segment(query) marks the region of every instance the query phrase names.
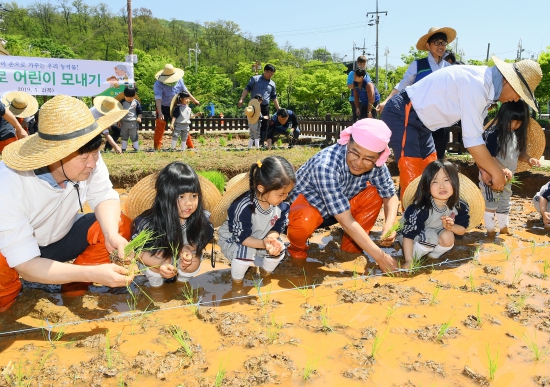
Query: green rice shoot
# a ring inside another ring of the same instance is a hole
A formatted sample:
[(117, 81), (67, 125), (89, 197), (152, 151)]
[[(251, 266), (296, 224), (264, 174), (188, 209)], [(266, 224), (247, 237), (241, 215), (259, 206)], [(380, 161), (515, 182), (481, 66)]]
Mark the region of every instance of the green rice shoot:
[(449, 319), (449, 320), (441, 325), (437, 336), (435, 340), (437, 342), (442, 342), (442, 339), (443, 337), (450, 327), (452, 322), (452, 319)]
[(394, 232), (398, 232), (403, 228), (403, 224), (400, 222), (396, 222), (382, 237), (382, 239), (386, 239), (387, 238)]
[(489, 380), (494, 380), (495, 375), (498, 368), (498, 366), (499, 350), (497, 348), (496, 354), (492, 355), (491, 354), (489, 343), (487, 343), (486, 350), (488, 360), (489, 374)]
[(172, 326), (168, 326), (168, 329), (173, 338), (177, 341), (178, 345), (179, 345), (178, 350), (182, 350), (186, 355), (187, 357), (192, 358), (194, 354), (191, 345), (190, 336), (177, 325), (173, 324)]
[(215, 171), (211, 170), (213, 171), (198, 171), (197, 174), (202, 176), (212, 182), (220, 192), (221, 193), (223, 193), (225, 184), (225, 178), (223, 174), (219, 171)]

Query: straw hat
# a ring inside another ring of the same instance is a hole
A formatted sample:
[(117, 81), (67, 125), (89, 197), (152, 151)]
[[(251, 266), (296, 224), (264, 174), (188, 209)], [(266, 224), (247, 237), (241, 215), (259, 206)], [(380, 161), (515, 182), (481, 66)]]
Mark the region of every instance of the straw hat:
[[(124, 92), (120, 92), (114, 97), (117, 101), (121, 102), (123, 101), (125, 97)], [(137, 101), (141, 103), (141, 101), (137, 93), (136, 92), (135, 98)]]
[(112, 112), (101, 117), (96, 121), (86, 105), (78, 99), (64, 95), (57, 95), (45, 103), (40, 110), (39, 116), (38, 133), (9, 144), (2, 152), (2, 157), (6, 165), (13, 169), (21, 171), (29, 171), (55, 163), (74, 152), (98, 135), (106, 128), (118, 121), (128, 112), (124, 110)]
[(184, 70), (179, 68), (175, 68), (172, 64), (166, 64), (162, 70), (156, 73), (155, 78), (163, 83), (172, 83), (177, 81), (182, 78), (184, 74)]
[[(104, 115), (110, 113), (110, 112), (121, 111), (123, 110), (122, 104), (114, 98), (109, 96), (98, 96), (94, 98), (93, 104), (95, 108), (99, 112)], [(126, 113), (128, 111), (124, 110)]]
[[(527, 129), (527, 140), (526, 138), (527, 146), (526, 153), (532, 157), (539, 159), (543, 156), (546, 145), (546, 139), (544, 133), (544, 131), (538, 122), (531, 117)], [(522, 160), (518, 160), (517, 168), (516, 169), (516, 173), (526, 171), (530, 169), (532, 165)], [(484, 126), (484, 130), (486, 130), (491, 126), (493, 126), (497, 123), (495, 119), (493, 119)]]
[[(125, 213), (132, 220), (153, 206), (154, 201), (156, 194), (155, 183), (157, 179), (158, 173), (154, 173), (145, 177), (136, 184), (129, 192), (126, 202), (126, 208)], [(210, 212), (212, 212), (216, 204), (222, 199), (222, 195), (214, 184), (204, 177), (200, 175), (198, 175), (202, 193), (204, 208)]]
[[(459, 172), (459, 182), (460, 188), (459, 197), (468, 204), (470, 220), (467, 230), (469, 230), (482, 223), (484, 213), (485, 209), (484, 202), (481, 192), (478, 186), (472, 182), (469, 178)], [(413, 203), (416, 190), (422, 176), (419, 176), (410, 183), (405, 191), (403, 198), (403, 207), (406, 208)]]
[(495, 56), (491, 56), (492, 59), (499, 70), (507, 81), (512, 87), (527, 104), (537, 112), (538, 112), (538, 107), (534, 95), (535, 90), (542, 78), (542, 71), (540, 65), (535, 61), (528, 59), (513, 63), (507, 63)]
[(261, 110), (259, 101), (257, 99), (253, 98), (252, 98), (249, 103), (247, 107), (245, 108), (244, 112), (247, 117), (247, 119), (249, 124), (253, 124), (257, 123), (261, 114)]
[(38, 110), (38, 102), (35, 97), (25, 92), (15, 91), (5, 93), (2, 97), (1, 101), (6, 107), (8, 109), (13, 113), (15, 117), (22, 118), (26, 118), (31, 116), (35, 114)]
[(431, 27), (427, 34), (423, 35), (418, 41), (416, 45), (416, 49), (423, 51), (427, 51), (426, 44), (431, 36), (435, 34), (440, 32), (446, 34), (447, 38), (447, 43), (451, 43), (456, 37), (456, 32), (453, 28), (447, 27), (437, 28), (439, 27)]
[(219, 202), (218, 202), (213, 211), (210, 219), (215, 229), (216, 228), (222, 225), (227, 218), (228, 214), (227, 212), (231, 204), (240, 196), (244, 193), (250, 190), (249, 173), (245, 173), (236, 176), (228, 182), (226, 191)]

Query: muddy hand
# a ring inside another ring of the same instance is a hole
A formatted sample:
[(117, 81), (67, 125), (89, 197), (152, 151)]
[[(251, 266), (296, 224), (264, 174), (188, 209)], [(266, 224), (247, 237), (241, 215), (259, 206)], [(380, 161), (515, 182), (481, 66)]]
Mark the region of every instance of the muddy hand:
[(180, 252), (180, 267), (183, 269), (188, 267), (192, 263), (194, 255), (192, 251), (188, 248), (184, 246)]
[(266, 237), (265, 239), (264, 237), (264, 243), (266, 247), (266, 250), (270, 255), (275, 256), (280, 254), (281, 252), (282, 247), (279, 241), (275, 239), (270, 237)]
[[(392, 231), (387, 237), (383, 238), (381, 238), (379, 242), (381, 246), (387, 247), (391, 247), (395, 241), (395, 240), (397, 233), (396, 231)], [(382, 237), (386, 235), (388, 233), (389, 229), (384, 228), (381, 233)]]
[(165, 264), (161, 264), (159, 268), (159, 272), (163, 278), (173, 278), (177, 271), (172, 264), (168, 263), (163, 263)]
[(101, 264), (103, 265), (91, 266), (88, 268), (95, 271), (94, 282), (107, 286), (112, 287), (117, 287), (126, 286), (133, 281), (134, 277), (133, 273), (129, 271), (125, 268), (115, 264)]
[(385, 273), (391, 272), (395, 272), (399, 269), (398, 265), (397, 260), (380, 250), (380, 254), (376, 260), (381, 270)]

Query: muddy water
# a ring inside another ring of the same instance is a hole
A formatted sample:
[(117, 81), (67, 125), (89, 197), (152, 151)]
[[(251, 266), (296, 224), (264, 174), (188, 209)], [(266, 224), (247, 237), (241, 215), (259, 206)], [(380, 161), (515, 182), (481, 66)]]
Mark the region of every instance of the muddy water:
[[(125, 289), (93, 288), (86, 296), (72, 300), (63, 299), (54, 288), (26, 286), (13, 309), (0, 316), (0, 332), (37, 328), (33, 332), (0, 336), (0, 366), (13, 382), (19, 373), (34, 385), (129, 386), (213, 386), (220, 369), (226, 370), (222, 385), (311, 386), (469, 386), (484, 385), (507, 386), (538, 386), (550, 382), (550, 279), (544, 276), (544, 261), (550, 262), (548, 245), (550, 238), (537, 220), (528, 201), (514, 197), (512, 224), (513, 235), (487, 236), (482, 229), (473, 231), (457, 241), (455, 249), (444, 258), (450, 262), (430, 261), (419, 273), (401, 277), (363, 276), (368, 257), (338, 252), (341, 230), (337, 227), (322, 231), (311, 239), (310, 256), (302, 268), (285, 260), (268, 282), (262, 284), (259, 296), (254, 286), (255, 272), (248, 270), (243, 289), (231, 289), (229, 267), (218, 253), (215, 270), (204, 260), (199, 275), (191, 280), (195, 302), (200, 299), (199, 310), (187, 304), (183, 292), (188, 287), (178, 283), (164, 285), (159, 289), (151, 289), (143, 277), (135, 281), (147, 296), (134, 287), (138, 298), (137, 309), (130, 308), (127, 302), (130, 298)], [(187, 332), (193, 354), (191, 358), (182, 351), (166, 327), (174, 324)], [(494, 380), (488, 382), (489, 368), (487, 345), (492, 357), (499, 352)], [(385, 251), (395, 256), (401, 255), (398, 245)], [(539, 347), (540, 359), (534, 360), (533, 343)], [(449, 328), (438, 338), (441, 326), (446, 323)], [(373, 238), (378, 238), (379, 227), (372, 231)], [(4, 375), (0, 380), (0, 386), (8, 385)], [(471, 260), (478, 245), (477, 261)], [(106, 334), (111, 342), (106, 352)], [(295, 289), (306, 284), (308, 289)]]

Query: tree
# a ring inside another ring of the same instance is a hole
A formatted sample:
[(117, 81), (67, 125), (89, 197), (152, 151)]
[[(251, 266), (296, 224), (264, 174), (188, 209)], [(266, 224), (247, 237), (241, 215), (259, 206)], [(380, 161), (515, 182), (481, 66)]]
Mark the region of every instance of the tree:
[(427, 57), (428, 53), (427, 51), (421, 51), (416, 49), (415, 47), (411, 46), (409, 50), (408, 54), (405, 54), (401, 55), (401, 59), (405, 64), (409, 65), (414, 61), (423, 58)]
[[(546, 51), (542, 52), (539, 56), (538, 62), (541, 67), (542, 72), (543, 76), (541, 81), (539, 85), (535, 91), (535, 95), (541, 106), (541, 108), (548, 102), (550, 101), (550, 45)], [(545, 107), (544, 110), (548, 112)]]

